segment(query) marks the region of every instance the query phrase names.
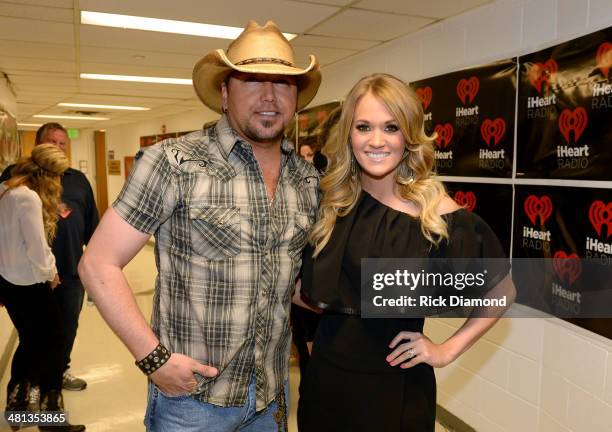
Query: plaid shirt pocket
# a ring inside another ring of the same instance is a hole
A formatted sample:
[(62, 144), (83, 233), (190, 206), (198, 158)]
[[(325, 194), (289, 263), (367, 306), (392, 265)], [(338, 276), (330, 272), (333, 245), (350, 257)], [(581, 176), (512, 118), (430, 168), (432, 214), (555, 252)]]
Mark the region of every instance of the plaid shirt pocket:
[(235, 256), (240, 253), (241, 248), (240, 233), (241, 235), (240, 214), (238, 207), (207, 207), (203, 208), (190, 208), (189, 213), (192, 250), (197, 254), (212, 260), (220, 260)]
[(300, 260), (303, 249), (306, 245), (312, 222), (308, 214), (297, 212), (294, 215), (294, 226), (291, 240), (288, 245), (288, 255), (294, 260)]

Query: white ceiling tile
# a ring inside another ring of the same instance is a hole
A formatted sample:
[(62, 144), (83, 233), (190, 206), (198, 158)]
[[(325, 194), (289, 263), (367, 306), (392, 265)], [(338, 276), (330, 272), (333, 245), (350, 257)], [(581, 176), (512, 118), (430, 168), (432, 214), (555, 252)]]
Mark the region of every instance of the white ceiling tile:
[(322, 24), (317, 26), (309, 31), (310, 34), (339, 37), (370, 40), (381, 41), (386, 41), (414, 31), (425, 26), (434, 21), (424, 18), (417, 18), (406, 16), (352, 9), (347, 9)]
[(88, 46), (138, 50), (149, 51), (154, 50), (155, 52), (177, 54), (204, 54), (215, 49), (221, 48), (225, 49), (229, 44), (230, 40), (171, 34), (166, 33), (121, 29), (87, 25), (80, 25), (80, 40), (81, 46)]
[(294, 1), (308, 3), (316, 3), (329, 5), (336, 6), (345, 6), (352, 2), (354, 0), (292, 0)]
[(20, 57), (32, 59), (45, 59), (62, 60), (75, 61), (75, 51), (74, 47), (70, 45), (52, 44), (37, 42), (31, 42), (8, 40), (0, 40), (0, 57)]
[(80, 0), (81, 10), (86, 10), (178, 20), (243, 27), (252, 19), (263, 25), (268, 20), (275, 21), (284, 32), (300, 33), (338, 11), (338, 7), (318, 4), (279, 0), (260, 0), (256, 1), (234, 0), (225, 0), (222, 8), (217, 0), (182, 0), (178, 8), (176, 2), (164, 0), (150, 0), (145, 3), (133, 1), (115, 0)]
[(456, 15), (468, 10), (491, 2), (491, 0), (429, 0), (425, 1), (419, 0), (362, 0), (351, 7), (387, 12), (425, 17), (438, 18), (445, 18)]
[(72, 9), (74, 4), (74, 0), (18, 0), (22, 4), (26, 4), (30, 5), (43, 6), (58, 8)]
[(83, 62), (80, 69), (81, 73), (109, 74), (122, 75), (162, 77), (187, 79), (191, 79), (192, 75), (192, 68), (174, 68), (170, 67), (126, 65), (103, 63), (89, 63)]
[(355, 50), (338, 49), (334, 48), (317, 48), (313, 50), (311, 47), (295, 47), (296, 63), (302, 67), (306, 66), (305, 62), (301, 62), (297, 59), (307, 59), (309, 54), (314, 54), (321, 65), (326, 65), (359, 52)]
[(52, 7), (35, 6), (11, 3), (0, 2), (0, 16), (7, 17), (24, 18), (45, 21), (55, 21), (73, 24), (73, 9), (68, 9)]
[(364, 50), (372, 47), (378, 44), (377, 42), (362, 40), (327, 37), (305, 34), (297, 37), (290, 42), (294, 47), (301, 46), (315, 47), (334, 48), (357, 50)]
[(199, 61), (202, 56), (201, 54), (177, 54), (148, 51), (124, 49), (81, 46), (80, 53), (80, 58), (82, 62), (93, 63), (105, 63), (131, 65), (139, 67), (158, 66), (166, 66), (170, 65), (173, 67), (191, 69)]
[(4, 39), (17, 41), (40, 42), (49, 43), (74, 44), (73, 24), (55, 22), (6, 17), (0, 17), (0, 39)]
[(73, 73), (76, 71), (76, 63), (73, 61), (65, 61), (44, 59), (40, 59), (36, 61), (26, 58), (3, 57), (3, 55), (0, 59), (0, 69), (7, 73), (12, 70), (27, 71), (36, 71), (40, 73), (54, 72)]

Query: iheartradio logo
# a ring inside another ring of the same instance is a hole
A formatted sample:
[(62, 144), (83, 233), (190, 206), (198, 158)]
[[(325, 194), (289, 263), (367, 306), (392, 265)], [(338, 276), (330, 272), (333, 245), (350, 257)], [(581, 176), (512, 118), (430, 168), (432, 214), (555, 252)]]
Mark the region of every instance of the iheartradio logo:
[(427, 86), (428, 87), (420, 88), (416, 89), (415, 92), (420, 101), (421, 101), (423, 108), (424, 112), (427, 109), (431, 102), (433, 95), (433, 93), (431, 87)]
[(543, 63), (535, 63), (530, 66), (528, 72), (528, 79), (531, 85), (536, 89), (539, 94), (542, 94), (542, 89), (544, 83), (548, 89), (550, 88), (550, 84), (553, 78), (553, 76), (558, 70), (558, 65), (554, 59), (550, 59)]
[(479, 90), (479, 81), (477, 77), (473, 76), (468, 79), (461, 79), (458, 83), (456, 88), (457, 94), (459, 98), (465, 106), (468, 102), (473, 103), (474, 99), (477, 94)]
[(610, 238), (612, 235), (612, 202), (610, 202), (606, 205), (603, 201), (599, 200), (595, 200), (591, 205), (589, 211), (589, 219), (592, 225), (597, 233), (601, 238), (602, 234), (602, 227), (605, 225), (607, 229), (607, 237), (605, 238)]
[(587, 111), (582, 107), (576, 107), (573, 111), (567, 108), (563, 110), (559, 118), (558, 123), (559, 129), (567, 142), (570, 143), (570, 132), (574, 131), (574, 142), (577, 142), (586, 128), (588, 121)]
[(436, 131), (437, 136), (435, 139), (435, 143), (438, 148), (443, 149), (449, 146), (451, 142), (454, 132), (452, 124), (448, 123), (444, 124), (437, 124), (434, 128), (435, 133)]
[(571, 286), (578, 278), (582, 272), (582, 267), (580, 259), (576, 253), (572, 253), (568, 255), (563, 251), (558, 251), (554, 254), (552, 263), (554, 271), (562, 282), (567, 280)]
[(597, 51), (596, 58), (597, 65), (600, 70), (605, 77), (608, 78), (610, 69), (612, 66), (612, 43), (604, 42), (599, 47)]
[(535, 195), (531, 195), (524, 201), (524, 209), (525, 213), (531, 221), (533, 225), (535, 225), (538, 217), (540, 218), (541, 225), (544, 225), (546, 221), (552, 214), (553, 209), (553, 205), (550, 197), (545, 195), (539, 198)]
[(471, 212), (473, 211), (476, 205), (476, 197), (473, 191), (464, 192), (462, 191), (457, 191), (454, 195), (454, 199), (457, 203)]
[[(488, 119), (484, 120), (481, 126), (481, 135), (487, 146), (491, 146), (493, 147), (497, 146), (504, 135), (506, 130), (506, 124), (503, 118), (498, 118), (494, 120)], [(493, 141), (491, 144), (491, 139)]]

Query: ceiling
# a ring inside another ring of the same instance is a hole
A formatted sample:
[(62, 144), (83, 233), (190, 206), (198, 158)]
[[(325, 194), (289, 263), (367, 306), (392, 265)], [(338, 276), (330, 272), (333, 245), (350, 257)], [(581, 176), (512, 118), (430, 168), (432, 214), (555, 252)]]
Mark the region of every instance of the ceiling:
[[(192, 66), (206, 53), (217, 48), (226, 48), (230, 40), (85, 25), (80, 23), (80, 10), (131, 15), (243, 27), (250, 18), (262, 24), (270, 19), (276, 22), (282, 31), (299, 34), (292, 42), (298, 62), (305, 62), (309, 53), (315, 54), (323, 67), (383, 43), (408, 34), (436, 22), (491, 1), (487, 0), (228, 0), (220, 1), (201, 0), (0, 0), (0, 71), (6, 75), (16, 96), (18, 122), (39, 124), (54, 120), (73, 128), (104, 128), (114, 125), (141, 121), (203, 108), (191, 86), (136, 83), (79, 79), (79, 73), (115, 74), (181, 78), (191, 78)], [(137, 112), (93, 109), (94, 115), (111, 118), (105, 121), (83, 120), (57, 120), (34, 118), (35, 114), (72, 115), (80, 108), (58, 107), (59, 102), (87, 103), (149, 107), (150, 111)]]

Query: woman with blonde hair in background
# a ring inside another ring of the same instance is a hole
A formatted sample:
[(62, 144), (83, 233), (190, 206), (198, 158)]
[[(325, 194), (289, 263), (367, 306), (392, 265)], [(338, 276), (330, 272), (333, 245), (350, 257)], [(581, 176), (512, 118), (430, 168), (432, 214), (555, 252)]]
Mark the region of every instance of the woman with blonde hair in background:
[[(376, 74), (361, 79), (349, 93), (344, 103), (338, 124), (325, 146), (325, 153), (329, 160), (327, 174), (321, 181), (322, 196), (318, 220), (311, 233), (311, 245), (305, 250), (301, 292), (303, 300), (324, 310), (315, 337), (312, 354), (302, 386), (298, 417), (299, 432), (351, 431), (362, 432), (434, 431), (436, 409), (436, 386), (433, 368), (446, 366), (464, 352), (496, 322), (499, 316), (469, 317), (457, 331), (443, 343), (435, 343), (423, 334), (424, 318), (405, 318), (367, 319), (361, 317), (361, 259), (366, 258), (500, 258), (505, 255), (499, 241), (488, 225), (478, 216), (457, 205), (446, 193), (444, 187), (434, 176), (434, 156), (433, 139), (424, 133), (422, 107), (414, 92), (400, 80), (387, 74)], [(512, 302), (515, 291), (508, 274), (508, 263), (501, 259), (497, 267), (488, 269), (488, 289), (505, 292)]]
[[(52, 291), (59, 283), (54, 257), (49, 246), (56, 234), (61, 188), (60, 177), (69, 167), (68, 159), (62, 151), (52, 144), (42, 144), (33, 148), (31, 156), (21, 159), (13, 169), (11, 178), (0, 184), (0, 278), (0, 304), (5, 305), (19, 336), (19, 344), (13, 358), (7, 396), (5, 416), (13, 430), (20, 429), (22, 421), (28, 426), (32, 424), (19, 416), (28, 408), (29, 382), (35, 375), (39, 379), (42, 396), (41, 411), (56, 412), (64, 411), (61, 392), (62, 380), (62, 332), (57, 308), (52, 296)], [(39, 430), (80, 431), (86, 429), (83, 425), (73, 426), (57, 418), (53, 426), (40, 425)]]

